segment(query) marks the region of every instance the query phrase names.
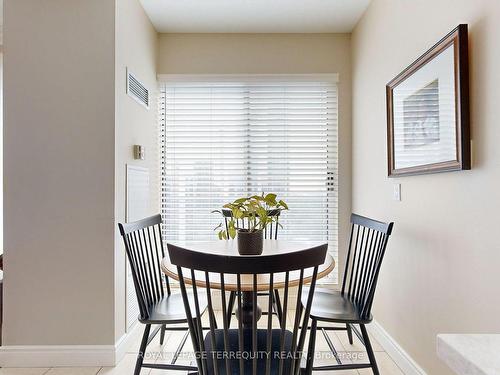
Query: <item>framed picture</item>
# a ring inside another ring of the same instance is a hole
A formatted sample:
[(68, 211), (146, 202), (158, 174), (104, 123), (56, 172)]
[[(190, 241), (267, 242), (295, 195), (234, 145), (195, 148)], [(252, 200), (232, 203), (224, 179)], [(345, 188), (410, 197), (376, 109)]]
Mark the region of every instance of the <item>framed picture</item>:
[(386, 85), (388, 134), (388, 173), (389, 177), (470, 169), (469, 89), (468, 80), (468, 44), (467, 25), (461, 24)]

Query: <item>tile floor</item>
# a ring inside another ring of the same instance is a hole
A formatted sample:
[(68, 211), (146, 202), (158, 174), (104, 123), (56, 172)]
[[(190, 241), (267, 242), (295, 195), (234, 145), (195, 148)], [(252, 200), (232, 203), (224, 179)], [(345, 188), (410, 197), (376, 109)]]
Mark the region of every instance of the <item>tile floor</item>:
[[(0, 368), (0, 375), (132, 375), (134, 369), (137, 351), (142, 333), (142, 327), (133, 331), (135, 344), (131, 346), (129, 350), (121, 362), (115, 367), (54, 368)], [(167, 332), (164, 345), (160, 346), (158, 337), (148, 346), (148, 354), (159, 356), (158, 358), (149, 360), (158, 363), (169, 360), (169, 358), (162, 358), (162, 354), (174, 352), (183, 335), (183, 332)], [(345, 331), (329, 332), (329, 335), (333, 342), (339, 353), (343, 352), (353, 354), (362, 353), (362, 358), (357, 359), (366, 362), (366, 356), (362, 350), (362, 345), (355, 335), (355, 344), (350, 345)], [(375, 339), (372, 339), (372, 342), (381, 375), (403, 375), (403, 373)], [(318, 372), (315, 374), (324, 375), (363, 375), (372, 374), (371, 369), (362, 369), (364, 370), (336, 371), (330, 371)], [(177, 371), (172, 371), (143, 369), (140, 375), (184, 375), (185, 373)], [(318, 332), (316, 347), (318, 351), (323, 351), (327, 352), (328, 347), (322, 334)], [(332, 363), (332, 360), (317, 360), (314, 365), (328, 364)], [(185, 352), (190, 351), (191, 346), (189, 338), (184, 349)], [(189, 363), (181, 360), (177, 363)], [(346, 364), (350, 360), (343, 360)]]

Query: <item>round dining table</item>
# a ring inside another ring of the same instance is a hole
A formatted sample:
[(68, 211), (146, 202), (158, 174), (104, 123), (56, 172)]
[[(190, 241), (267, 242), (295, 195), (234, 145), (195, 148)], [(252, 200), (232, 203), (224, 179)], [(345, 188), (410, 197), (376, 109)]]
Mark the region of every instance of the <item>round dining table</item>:
[[(246, 256), (239, 254), (236, 240), (216, 240), (203, 242), (174, 242), (176, 246), (196, 252), (235, 256)], [(316, 242), (290, 241), (267, 239), (263, 241), (263, 251), (260, 256), (291, 253), (322, 245), (322, 243)], [(242, 307), (242, 321), (245, 326), (253, 321), (253, 275), (241, 275)], [(335, 261), (331, 255), (327, 254), (324, 263), (318, 267), (317, 280), (326, 276), (335, 268)], [(179, 280), (177, 266), (172, 264), (167, 254), (162, 263), (162, 269), (165, 274), (175, 280)], [(237, 291), (237, 278), (235, 274), (224, 274), (224, 286), (226, 291)], [(269, 291), (269, 274), (257, 274), (257, 291)], [(278, 273), (273, 275), (273, 289), (281, 289), (285, 287), (285, 273)], [(298, 286), (300, 282), (300, 270), (289, 272), (289, 288)], [(195, 271), (195, 286), (206, 288), (206, 280), (204, 271)], [(210, 273), (210, 289), (221, 289), (220, 274)], [(311, 283), (313, 268), (304, 269), (303, 284)], [(183, 278), (186, 284), (192, 284), (193, 282), (190, 270), (183, 270)], [(261, 309), (257, 305), (257, 321), (261, 315)]]

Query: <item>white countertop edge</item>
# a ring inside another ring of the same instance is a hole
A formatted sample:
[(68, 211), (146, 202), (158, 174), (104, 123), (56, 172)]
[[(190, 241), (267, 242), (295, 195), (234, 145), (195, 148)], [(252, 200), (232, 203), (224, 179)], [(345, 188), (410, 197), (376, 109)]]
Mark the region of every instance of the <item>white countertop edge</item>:
[(496, 375), (500, 374), (500, 334), (437, 334), (437, 354), (439, 358), (458, 374), (471, 375)]

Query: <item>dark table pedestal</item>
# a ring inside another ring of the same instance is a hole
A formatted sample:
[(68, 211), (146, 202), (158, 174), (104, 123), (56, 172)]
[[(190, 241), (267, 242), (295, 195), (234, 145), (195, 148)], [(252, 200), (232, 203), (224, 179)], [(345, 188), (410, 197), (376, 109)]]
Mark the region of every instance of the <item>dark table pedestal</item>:
[[(245, 328), (252, 328), (253, 322), (253, 292), (242, 292), (242, 312), (241, 316), (244, 329)], [(257, 303), (256, 310), (256, 321), (258, 321), (262, 315), (262, 311), (259, 305)], [(236, 317), (239, 318), (239, 313), (240, 312), (236, 311)]]

